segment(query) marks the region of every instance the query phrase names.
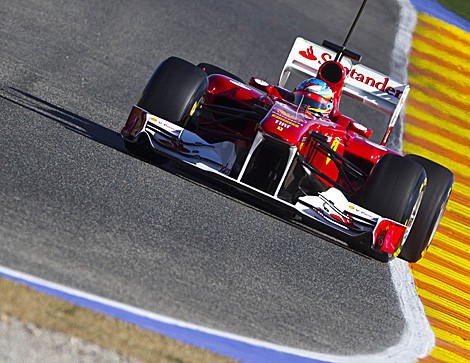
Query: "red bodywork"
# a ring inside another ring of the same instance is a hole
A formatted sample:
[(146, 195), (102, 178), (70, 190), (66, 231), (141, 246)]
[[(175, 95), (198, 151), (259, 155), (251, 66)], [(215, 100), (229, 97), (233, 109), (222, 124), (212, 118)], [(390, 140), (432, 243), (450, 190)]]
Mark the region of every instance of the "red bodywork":
[[(328, 82), (335, 95), (334, 106), (329, 118), (316, 117), (306, 113), (297, 105), (293, 103), (293, 93), (276, 86), (268, 85), (252, 77), (249, 86), (225, 76), (216, 74), (208, 77), (209, 85), (203, 108), (210, 104), (222, 105), (233, 108), (251, 110), (256, 106), (267, 111), (266, 115), (259, 123), (259, 131), (270, 138), (289, 145), (297, 147), (299, 153), (306, 158), (311, 166), (317, 169), (334, 181), (341, 183), (337, 166), (331, 160), (327, 154), (320, 152), (314, 142), (309, 139), (309, 135), (313, 132), (324, 136), (329, 146), (339, 154), (352, 162), (368, 174), (377, 161), (385, 154), (394, 152), (386, 148), (371, 142), (369, 138), (372, 132), (350, 118), (343, 115), (338, 111), (338, 105), (341, 95), (342, 84), (347, 73), (339, 62), (329, 62), (343, 70), (340, 80), (336, 83)], [(246, 122), (213, 122), (216, 117), (212, 115), (206, 119), (201, 117), (200, 124), (203, 128), (198, 130), (199, 135), (213, 141), (217, 141), (216, 130), (224, 135), (223, 139), (233, 141), (239, 149), (248, 149), (258, 129), (258, 121)], [(328, 185), (328, 181), (322, 180)], [(239, 137), (245, 138), (240, 141)]]

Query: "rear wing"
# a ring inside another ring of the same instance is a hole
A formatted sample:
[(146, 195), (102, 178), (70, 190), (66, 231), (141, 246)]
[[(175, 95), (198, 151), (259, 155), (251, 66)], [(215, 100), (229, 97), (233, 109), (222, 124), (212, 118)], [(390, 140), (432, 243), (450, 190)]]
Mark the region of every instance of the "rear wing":
[[(391, 116), (388, 129), (382, 140), (381, 144), (385, 145), (396, 122), (408, 95), (409, 89), (408, 85), (393, 80), (389, 77), (374, 70), (359, 64), (353, 65), (352, 60), (343, 55), (340, 63), (347, 69), (348, 73), (342, 93), (364, 104), (387, 114)], [(325, 62), (329, 60), (334, 60), (336, 53), (329, 49), (311, 42), (300, 37), (297, 37), (291, 51), (282, 70), (279, 82), (279, 86), (284, 87), (291, 73), (304, 77), (315, 77), (320, 66)]]

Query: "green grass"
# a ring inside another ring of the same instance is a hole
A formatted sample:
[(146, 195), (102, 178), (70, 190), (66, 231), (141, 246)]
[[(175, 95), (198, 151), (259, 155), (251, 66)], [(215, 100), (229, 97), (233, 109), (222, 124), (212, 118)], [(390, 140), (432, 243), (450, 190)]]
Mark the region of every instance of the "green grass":
[(440, 4), (463, 18), (467, 20), (470, 20), (470, 0), (437, 0)]

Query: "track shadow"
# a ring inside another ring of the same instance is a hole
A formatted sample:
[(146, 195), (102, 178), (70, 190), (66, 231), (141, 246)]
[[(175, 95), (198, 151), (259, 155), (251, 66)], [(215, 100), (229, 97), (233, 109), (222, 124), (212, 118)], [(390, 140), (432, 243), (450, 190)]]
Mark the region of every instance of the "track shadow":
[(107, 128), (95, 122), (42, 99), (27, 92), (15, 88), (9, 87), (8, 90), (2, 89), (1, 98), (14, 104), (51, 120), (65, 127), (66, 129), (122, 152), (126, 152), (122, 139), (119, 133), (113, 130)]
[[(162, 164), (168, 160), (149, 153), (148, 155), (137, 155), (126, 149), (124, 142), (119, 132), (103, 126), (93, 121), (38, 97), (27, 92), (13, 87), (9, 87), (6, 89), (0, 87), (0, 98), (37, 114), (61, 125), (68, 130), (131, 156), (139, 159), (154, 166), (161, 166), (163, 170), (170, 172), (177, 175), (177, 170), (170, 167), (165, 169)], [(122, 120), (122, 125), (124, 125), (125, 120)]]

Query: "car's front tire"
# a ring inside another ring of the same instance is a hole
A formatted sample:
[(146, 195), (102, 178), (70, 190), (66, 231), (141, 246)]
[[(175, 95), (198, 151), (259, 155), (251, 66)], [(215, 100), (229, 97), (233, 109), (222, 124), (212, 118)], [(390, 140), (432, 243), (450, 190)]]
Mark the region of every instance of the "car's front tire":
[[(379, 160), (373, 169), (369, 177), (359, 198), (358, 204), (369, 210), (378, 214), (383, 217), (388, 218), (408, 226), (412, 225), (423, 197), (427, 178), (425, 170), (421, 165), (409, 159), (397, 155), (387, 154)], [(405, 240), (405, 245), (409, 244)]]
[(401, 252), (398, 257), (410, 262), (417, 262), (425, 253), (430, 245), (443, 214), (451, 193), (453, 182), (454, 181), (452, 172), (446, 168), (432, 161), (417, 155), (407, 155), (405, 158), (421, 165), (425, 170), (428, 178), (427, 185), (423, 200), (407, 240)]
[(207, 75), (198, 67), (180, 58), (174, 57), (170, 57), (160, 64), (147, 84), (142, 95), (137, 103), (138, 106), (152, 114), (183, 127), (188, 119), (194, 112), (207, 90)]

